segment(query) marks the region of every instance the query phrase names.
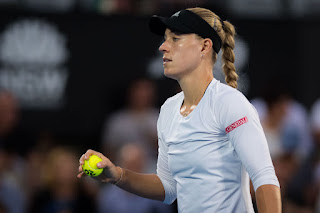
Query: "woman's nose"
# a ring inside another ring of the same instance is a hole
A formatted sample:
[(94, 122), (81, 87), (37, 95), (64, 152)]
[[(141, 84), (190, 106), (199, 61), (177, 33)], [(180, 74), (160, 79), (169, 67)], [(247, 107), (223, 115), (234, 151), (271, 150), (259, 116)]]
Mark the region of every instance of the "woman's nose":
[(169, 42), (165, 41), (160, 45), (159, 50), (161, 52), (167, 52), (169, 49), (168, 43)]

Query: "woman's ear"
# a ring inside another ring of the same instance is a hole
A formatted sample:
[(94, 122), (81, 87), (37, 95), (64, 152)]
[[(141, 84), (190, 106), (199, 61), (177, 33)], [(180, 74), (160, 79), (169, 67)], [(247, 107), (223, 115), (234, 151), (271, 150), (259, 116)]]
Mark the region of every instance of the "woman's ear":
[(202, 48), (201, 53), (205, 55), (206, 54), (207, 54), (212, 51), (212, 46), (213, 44), (211, 39), (207, 38), (206, 38), (202, 40), (203, 45)]

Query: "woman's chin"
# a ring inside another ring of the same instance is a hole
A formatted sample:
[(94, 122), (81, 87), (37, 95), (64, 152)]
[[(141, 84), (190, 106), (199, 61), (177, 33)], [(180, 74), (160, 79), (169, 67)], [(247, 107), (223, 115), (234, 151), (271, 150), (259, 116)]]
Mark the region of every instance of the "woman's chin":
[(176, 80), (177, 80), (177, 74), (168, 69), (164, 69), (164, 75), (169, 78)]

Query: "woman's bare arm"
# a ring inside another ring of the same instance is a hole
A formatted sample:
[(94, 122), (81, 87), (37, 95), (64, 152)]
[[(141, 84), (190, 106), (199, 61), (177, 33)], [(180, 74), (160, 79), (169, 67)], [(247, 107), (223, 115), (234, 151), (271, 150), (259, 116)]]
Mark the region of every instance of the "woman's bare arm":
[(142, 174), (133, 172), (129, 170), (123, 169), (123, 174), (121, 179), (118, 183), (117, 186), (127, 191), (137, 195), (143, 197), (151, 199), (163, 201), (165, 198), (165, 192), (162, 183), (159, 178), (156, 174)]
[(106, 157), (101, 153), (93, 150), (89, 150), (83, 155), (82, 155), (79, 161), (80, 165), (79, 166), (79, 171), (78, 178), (82, 178), (85, 174), (83, 173), (82, 166), (84, 164), (84, 160), (88, 160), (91, 155), (95, 155), (99, 156), (102, 160), (97, 166), (104, 169), (103, 173), (96, 178), (103, 182), (115, 184), (122, 189), (139, 196), (151, 199), (163, 201), (165, 198), (165, 192), (162, 183), (159, 178), (156, 174), (146, 174), (136, 173), (129, 170), (117, 167)]
[(272, 185), (261, 185), (256, 191), (256, 199), (259, 213), (281, 213), (282, 209), (281, 202), (281, 196), (280, 189), (278, 186)]

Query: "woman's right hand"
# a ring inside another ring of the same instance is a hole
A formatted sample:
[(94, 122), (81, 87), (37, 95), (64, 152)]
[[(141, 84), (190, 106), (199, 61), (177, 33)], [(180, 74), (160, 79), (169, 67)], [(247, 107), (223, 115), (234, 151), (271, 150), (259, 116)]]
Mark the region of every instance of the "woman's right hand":
[(82, 178), (85, 174), (82, 168), (84, 161), (89, 159), (91, 155), (96, 155), (102, 159), (102, 161), (97, 164), (98, 169), (99, 168), (103, 168), (104, 169), (102, 173), (98, 176), (95, 178), (103, 182), (110, 183), (114, 184), (115, 183), (120, 180), (121, 176), (122, 170), (120, 167), (116, 167), (110, 160), (101, 153), (90, 149), (86, 151), (86, 153), (81, 156), (79, 160), (79, 173), (77, 176), (78, 178)]

